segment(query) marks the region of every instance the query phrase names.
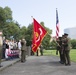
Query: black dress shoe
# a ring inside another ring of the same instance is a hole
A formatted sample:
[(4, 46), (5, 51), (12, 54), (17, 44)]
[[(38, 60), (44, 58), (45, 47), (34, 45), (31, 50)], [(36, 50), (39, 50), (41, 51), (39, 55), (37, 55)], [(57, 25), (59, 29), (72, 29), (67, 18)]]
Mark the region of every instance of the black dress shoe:
[(71, 66), (71, 64), (68, 64), (68, 66)]
[(65, 63), (61, 61), (60, 63), (63, 64)]
[(65, 64), (65, 66), (71, 66), (71, 64)]
[(27, 60), (23, 61), (20, 61), (23, 63)]
[(65, 66), (68, 66), (68, 64), (65, 64)]
[(23, 60), (20, 61), (23, 62)]

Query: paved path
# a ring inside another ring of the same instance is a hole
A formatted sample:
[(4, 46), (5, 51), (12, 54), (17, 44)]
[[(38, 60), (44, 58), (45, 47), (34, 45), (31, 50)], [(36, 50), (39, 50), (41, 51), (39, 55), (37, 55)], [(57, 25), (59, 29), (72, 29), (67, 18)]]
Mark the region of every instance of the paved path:
[(59, 61), (59, 58), (55, 56), (38, 56), (40, 57), (34, 56), (29, 56), (31, 57), (27, 57), (27, 61), (24, 63), (19, 62), (8, 68), (7, 68), (4, 70), (0, 72), (0, 75), (76, 75), (76, 63), (72, 62), (72, 65), (70, 66), (66, 66), (62, 64), (61, 64), (57, 61)]
[(1, 71), (13, 65), (19, 61), (21, 60), (18, 58), (15, 59), (6, 61), (7, 60), (3, 60), (1, 64), (3, 67), (0, 67), (0, 71)]

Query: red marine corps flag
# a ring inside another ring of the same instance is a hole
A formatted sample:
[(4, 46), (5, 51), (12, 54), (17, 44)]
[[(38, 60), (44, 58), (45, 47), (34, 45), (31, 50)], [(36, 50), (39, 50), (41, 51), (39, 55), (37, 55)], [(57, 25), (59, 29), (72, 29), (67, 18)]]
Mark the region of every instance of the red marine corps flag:
[(32, 51), (35, 52), (36, 52), (38, 47), (39, 47), (40, 44), (47, 32), (37, 21), (33, 18), (33, 34), (32, 47)]

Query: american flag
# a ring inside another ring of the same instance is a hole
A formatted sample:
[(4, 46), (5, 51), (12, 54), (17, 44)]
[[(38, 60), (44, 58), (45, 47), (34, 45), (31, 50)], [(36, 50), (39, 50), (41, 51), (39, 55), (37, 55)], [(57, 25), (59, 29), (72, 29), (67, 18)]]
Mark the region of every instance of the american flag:
[(59, 24), (58, 13), (57, 8), (56, 10), (56, 40), (59, 36)]

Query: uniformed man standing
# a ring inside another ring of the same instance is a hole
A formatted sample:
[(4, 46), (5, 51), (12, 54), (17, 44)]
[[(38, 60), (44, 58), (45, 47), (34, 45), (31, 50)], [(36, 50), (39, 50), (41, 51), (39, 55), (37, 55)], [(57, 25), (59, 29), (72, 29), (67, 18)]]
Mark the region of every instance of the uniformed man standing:
[(25, 62), (26, 60), (26, 52), (27, 48), (26, 47), (26, 43), (25, 39), (22, 39), (21, 42), (21, 62)]
[(64, 52), (65, 54), (64, 47), (64, 40), (65, 38), (63, 34), (62, 36), (62, 44), (61, 48), (62, 50), (61, 54), (63, 55), (62, 58), (63, 63), (65, 63), (65, 57)]
[(44, 46), (40, 45), (40, 51), (42, 57), (43, 55), (43, 47)]
[(2, 55), (2, 46), (3, 42), (2, 37), (2, 32), (0, 30), (0, 67), (2, 67), (1, 63)]
[(38, 47), (37, 50), (37, 56), (40, 56), (40, 47)]
[[(62, 37), (59, 37), (57, 41), (57, 50), (58, 51), (59, 51), (60, 59), (59, 63), (60, 62), (61, 64), (65, 63), (63, 62), (63, 58), (62, 47)], [(59, 53), (57, 52), (55, 52), (57, 53)]]
[(71, 45), (70, 38), (68, 38), (68, 34), (66, 33), (64, 33), (64, 38), (65, 36), (64, 40), (64, 44), (63, 42), (64, 46), (64, 50), (65, 62), (66, 67), (67, 65), (71, 65), (70, 56), (69, 54), (70, 52)]

